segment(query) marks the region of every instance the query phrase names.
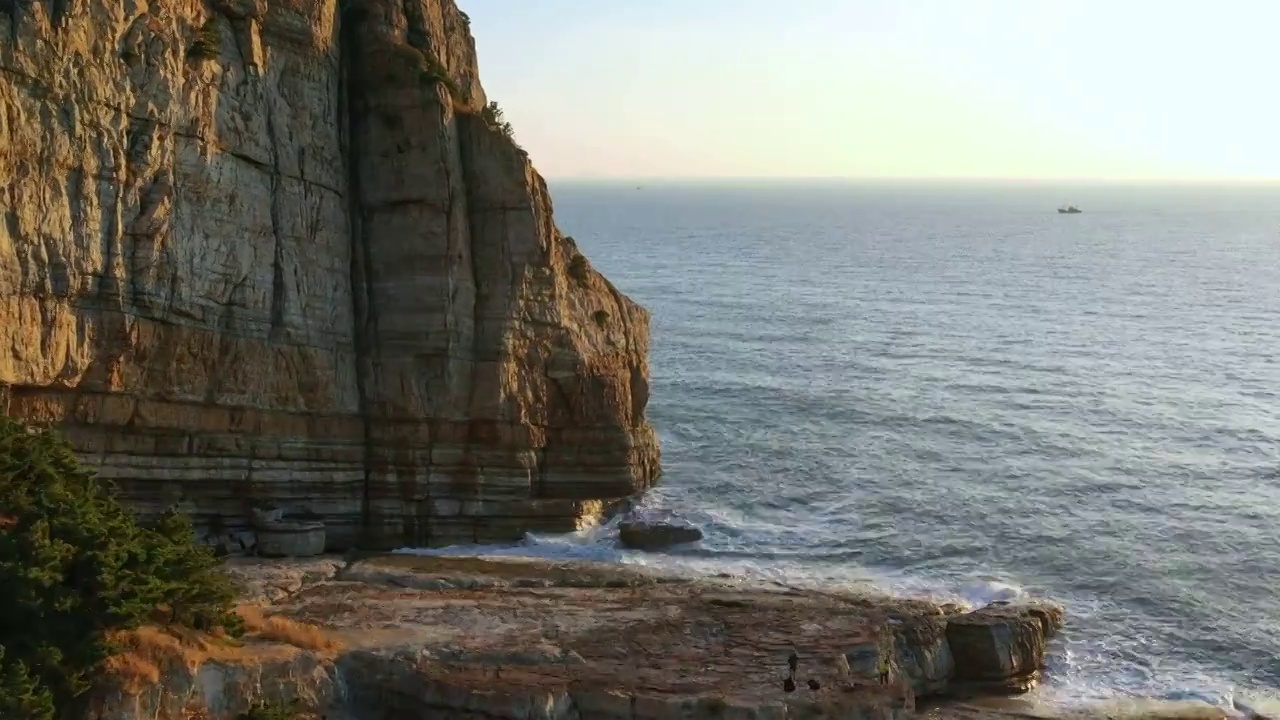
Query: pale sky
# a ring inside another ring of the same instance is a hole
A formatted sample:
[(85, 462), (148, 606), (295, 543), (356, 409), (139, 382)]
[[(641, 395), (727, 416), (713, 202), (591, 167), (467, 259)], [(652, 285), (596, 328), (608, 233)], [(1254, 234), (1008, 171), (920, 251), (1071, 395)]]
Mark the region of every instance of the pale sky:
[(1116, 179), (1280, 179), (1280, 2), (1235, 0), (788, 0), (458, 0), (472, 19), (486, 92), (501, 104), (538, 168), (548, 177), (966, 177)]

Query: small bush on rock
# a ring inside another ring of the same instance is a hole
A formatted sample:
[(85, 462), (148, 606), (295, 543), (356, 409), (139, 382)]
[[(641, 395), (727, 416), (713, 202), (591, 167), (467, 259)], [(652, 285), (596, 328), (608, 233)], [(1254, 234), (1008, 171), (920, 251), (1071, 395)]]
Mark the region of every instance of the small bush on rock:
[(513, 125), (505, 119), (503, 111), (496, 101), (491, 101), (482, 111), (482, 116), (486, 123), (492, 128), (496, 130), (509, 140), (515, 142)]
[(569, 264), (568, 269), (569, 275), (580, 284), (586, 284), (589, 279), (589, 267), (586, 258), (580, 254), (575, 254)]
[(195, 59), (213, 59), (218, 57), (221, 52), (222, 35), (221, 30), (215, 19), (211, 18), (205, 22), (197, 33), (196, 39), (188, 50), (188, 57)]
[(45, 720), (68, 706), (88, 688), (94, 672), (115, 651), (108, 639), (111, 633), (158, 620), (204, 630), (219, 628), (238, 635), (242, 623), (232, 612), (234, 589), (210, 549), (197, 544), (190, 522), (178, 513), (168, 513), (153, 527), (141, 527), (78, 462), (70, 446), (50, 429), (31, 429), (10, 418), (0, 417), (0, 589), (0, 695), (24, 711), (0, 712), (2, 719)]

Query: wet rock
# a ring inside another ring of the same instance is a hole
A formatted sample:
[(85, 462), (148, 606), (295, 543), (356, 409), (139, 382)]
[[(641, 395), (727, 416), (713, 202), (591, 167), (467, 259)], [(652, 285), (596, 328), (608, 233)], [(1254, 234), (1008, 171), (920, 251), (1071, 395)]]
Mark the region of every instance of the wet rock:
[(704, 536), (696, 526), (678, 521), (669, 521), (637, 519), (624, 521), (619, 527), (619, 535), (621, 543), (628, 548), (647, 550), (657, 550), (680, 544), (699, 541)]
[(1037, 601), (1037, 602), (1022, 602), (1017, 606), (1023, 608), (1026, 612), (1040, 620), (1043, 629), (1047, 638), (1052, 638), (1061, 630), (1065, 623), (1065, 610), (1059, 605)]
[(970, 613), (949, 617), (946, 626), (946, 636), (954, 661), (954, 680), (968, 691), (1011, 693), (1025, 692), (1035, 685), (1045, 660), (1047, 640), (1062, 626), (1063, 614), (1061, 608), (1044, 603), (992, 604)]

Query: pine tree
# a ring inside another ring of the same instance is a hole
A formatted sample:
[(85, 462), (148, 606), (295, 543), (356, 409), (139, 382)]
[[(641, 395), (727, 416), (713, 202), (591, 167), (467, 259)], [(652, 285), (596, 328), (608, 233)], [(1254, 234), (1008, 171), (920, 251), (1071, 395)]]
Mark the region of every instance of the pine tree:
[(0, 720), (51, 720), (54, 716), (54, 706), (52, 696), (30, 673), (22, 662), (7, 662), (4, 656), (4, 648), (0, 645)]
[(96, 479), (80, 466), (70, 446), (51, 430), (32, 430), (11, 419), (0, 417), (0, 589), (0, 641), (8, 659), (3, 682), (31, 681), (61, 709), (88, 688), (91, 674), (114, 650), (106, 640), (110, 632), (134, 628), (155, 617), (159, 608), (168, 608), (171, 621), (200, 629), (223, 627), (237, 631), (240, 621), (230, 610), (235, 593), (211, 551), (197, 544), (189, 520), (176, 513), (166, 514), (155, 528), (141, 528)]

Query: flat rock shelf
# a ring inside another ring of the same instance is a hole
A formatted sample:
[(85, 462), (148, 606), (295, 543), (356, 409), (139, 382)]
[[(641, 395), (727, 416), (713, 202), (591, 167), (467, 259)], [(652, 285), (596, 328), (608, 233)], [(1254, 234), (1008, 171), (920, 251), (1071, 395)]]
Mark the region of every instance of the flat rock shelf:
[[(915, 702), (1029, 688), (1043, 663), (1047, 640), (1061, 626), (1061, 610), (1051, 605), (1003, 606), (967, 613), (955, 607), (870, 594), (821, 592), (664, 576), (625, 566), (461, 557), (382, 555), (360, 559), (233, 560), (230, 568), (244, 589), (245, 601), (272, 626), (309, 628), (309, 640), (288, 648), (289, 634), (246, 640), (233, 655), (213, 653), (201, 664), (185, 659), (163, 666), (158, 682), (105, 684), (94, 697), (94, 720), (197, 717), (230, 720), (258, 699), (301, 702), (329, 719), (357, 720), (410, 717), (518, 719), (801, 718), (893, 718), (914, 715)], [(790, 652), (799, 657), (793, 693), (784, 690)], [(949, 636), (964, 638), (953, 653)]]

